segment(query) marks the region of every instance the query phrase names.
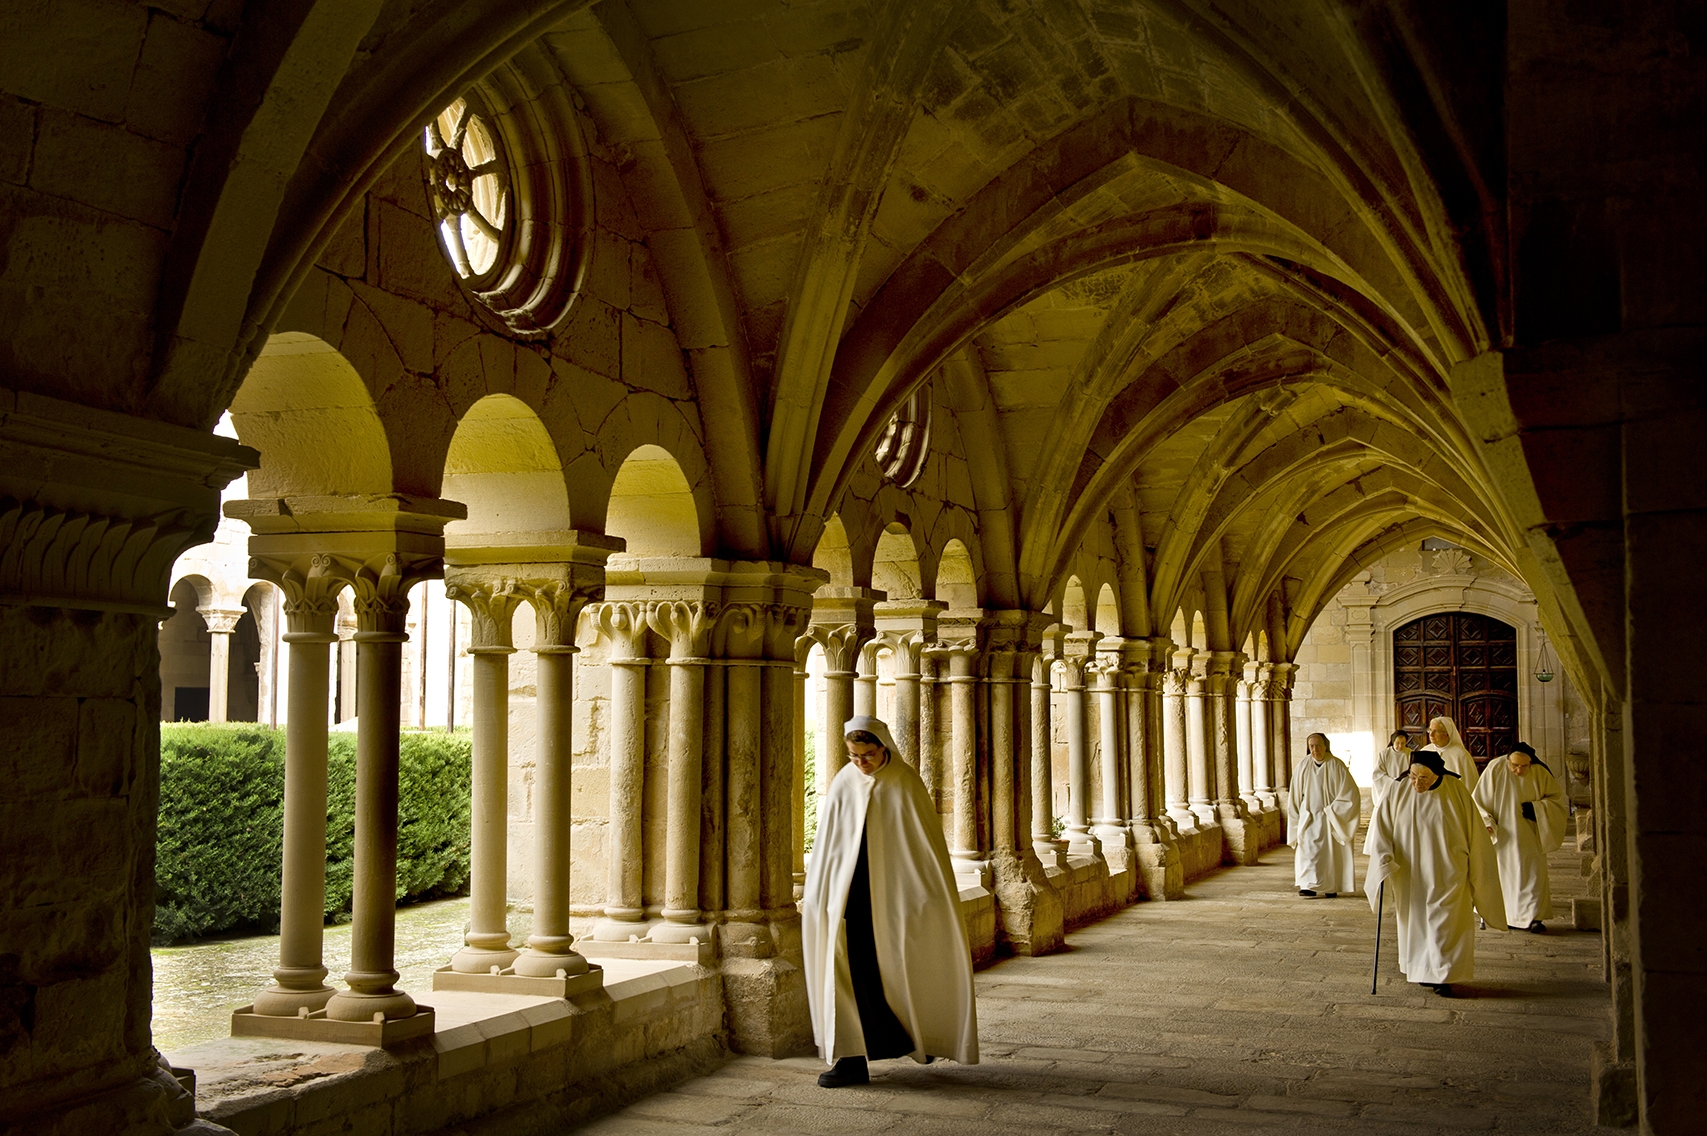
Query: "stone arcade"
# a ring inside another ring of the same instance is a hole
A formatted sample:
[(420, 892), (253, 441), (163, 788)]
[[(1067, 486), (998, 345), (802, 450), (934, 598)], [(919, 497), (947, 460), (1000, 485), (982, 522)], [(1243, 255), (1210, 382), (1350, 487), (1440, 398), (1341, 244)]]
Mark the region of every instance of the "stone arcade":
[[(1707, 779), (1691, 761), (1699, 685), (1679, 656), (1703, 640), (1706, 256), (1699, 175), (1707, 89), (1699, 20), (1687, 4), (1390, 3), (605, 0), (0, 2), (0, 778), (0, 1133), (213, 1131), (152, 1047), (149, 949), (160, 717), (257, 718), (288, 726), (281, 954), (235, 1032), (389, 1046), (403, 1064), (343, 1095), (277, 1092), (241, 1125), (420, 1132), (531, 1108), (579, 1119), (738, 1053), (796, 1054), (808, 1039), (795, 895), (805, 861), (807, 741), (854, 712), (882, 712), (938, 799), (977, 956), (1048, 955), (1072, 929), (1260, 854), (1284, 839), (1289, 768), (1307, 730), (1383, 733), (1406, 703), (1393, 681), (1397, 629), (1449, 610), (1504, 620), (1525, 673), (1546, 643), (1563, 682), (1508, 691), (1519, 731), (1580, 757), (1577, 790), (1591, 809), (1610, 1033), (1583, 1097), (1600, 1121), (1682, 1134), (1705, 1112), (1707, 928), (1698, 882)], [(398, 733), (435, 712), (474, 727), (472, 926), (430, 990), (398, 988), (393, 945)], [(353, 718), (359, 735), (352, 970), (328, 977), (322, 949), (327, 728)], [(524, 942), (504, 925), (511, 900), (532, 910)], [(817, 746), (819, 791), (841, 758)]]

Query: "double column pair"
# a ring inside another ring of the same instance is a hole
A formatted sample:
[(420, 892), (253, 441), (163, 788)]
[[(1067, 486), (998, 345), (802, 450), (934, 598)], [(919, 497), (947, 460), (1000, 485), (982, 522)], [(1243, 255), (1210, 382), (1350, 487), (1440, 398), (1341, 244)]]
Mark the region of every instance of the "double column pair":
[[(576, 627), (583, 607), (602, 593), (604, 546), (590, 541), (577, 548), (585, 562), (539, 563), (456, 567), (447, 571), (447, 594), (470, 610), (473, 713), (471, 844), (471, 920), (464, 947), (452, 957), (448, 971), (435, 975), (435, 987), (459, 988), (467, 984), (457, 974), (567, 980), (590, 972), (569, 929), (572, 729)], [(535, 751), (533, 921), (525, 951), (512, 948), (506, 921), (508, 902), (509, 659), (514, 653), (512, 623), (518, 606), (530, 604), (535, 616), (537, 747)]]

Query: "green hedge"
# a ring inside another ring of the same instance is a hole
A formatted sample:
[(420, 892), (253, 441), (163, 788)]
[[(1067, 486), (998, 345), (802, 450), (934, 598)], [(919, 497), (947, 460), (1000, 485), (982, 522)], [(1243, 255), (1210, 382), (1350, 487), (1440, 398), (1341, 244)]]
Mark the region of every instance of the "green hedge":
[[(157, 838), (155, 944), (165, 944), (231, 930), (274, 932), (278, 928), (285, 732), (245, 722), (225, 725), (162, 725), (161, 730), (161, 800)], [(397, 899), (405, 903), (463, 891), (469, 875), (471, 742), (467, 733), (404, 731), (401, 748)], [(337, 923), (349, 917), (352, 889), (356, 752), (353, 734), (331, 735), (328, 766), (326, 918)]]

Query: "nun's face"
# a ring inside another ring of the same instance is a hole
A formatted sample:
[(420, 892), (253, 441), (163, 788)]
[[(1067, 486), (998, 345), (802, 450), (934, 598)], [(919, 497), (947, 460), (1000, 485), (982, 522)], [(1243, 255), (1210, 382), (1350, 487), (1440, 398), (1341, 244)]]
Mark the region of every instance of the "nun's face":
[(1429, 736), (1434, 745), (1440, 746), (1448, 744), (1450, 740), (1450, 736), (1444, 726), (1437, 722), (1429, 727)]
[(1520, 751), (1515, 751), (1508, 756), (1511, 772), (1517, 776), (1524, 776), (1531, 765), (1531, 758), (1526, 754)]
[(1411, 766), (1409, 770), (1409, 779), (1414, 792), (1421, 793), (1429, 791), (1440, 777), (1427, 766), (1419, 763)]
[(846, 743), (849, 759), (864, 775), (871, 776), (888, 761), (888, 751), (880, 744), (868, 742), (855, 742), (851, 741)]

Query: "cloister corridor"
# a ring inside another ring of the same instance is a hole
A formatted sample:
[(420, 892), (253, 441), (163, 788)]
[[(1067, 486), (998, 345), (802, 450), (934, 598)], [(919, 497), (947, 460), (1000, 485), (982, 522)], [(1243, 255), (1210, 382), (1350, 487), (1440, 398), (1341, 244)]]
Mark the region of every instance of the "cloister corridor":
[[(822, 1090), (813, 1081), (824, 1066), (814, 1059), (737, 1058), (714, 1073), (651, 1097), (582, 1130), (592, 1136), (692, 1136), (746, 1132), (876, 1132), (979, 1136), (1107, 1133), (1160, 1136), (1317, 1130), (1404, 1135), (1480, 1131), (1559, 1134), (1595, 1131), (1585, 1091), (1592, 1044), (1607, 1034), (1599, 934), (1570, 930), (1568, 917), (1546, 935), (1479, 933), (1476, 981), (1448, 1002), (1408, 985), (1392, 964), (1395, 930), (1391, 910), (1385, 916), (1379, 994), (1368, 995), (1374, 919), (1362, 896), (1306, 902), (1293, 894), (1290, 848), (1265, 853), (1261, 865), (1221, 870), (1190, 886), (1185, 901), (1137, 905), (1069, 935), (1068, 951), (1053, 956), (1009, 959), (982, 970), (976, 979), (983, 1063), (974, 1067), (875, 1063), (870, 1087)], [(1584, 893), (1577, 854), (1569, 844), (1552, 858), (1555, 903)]]

